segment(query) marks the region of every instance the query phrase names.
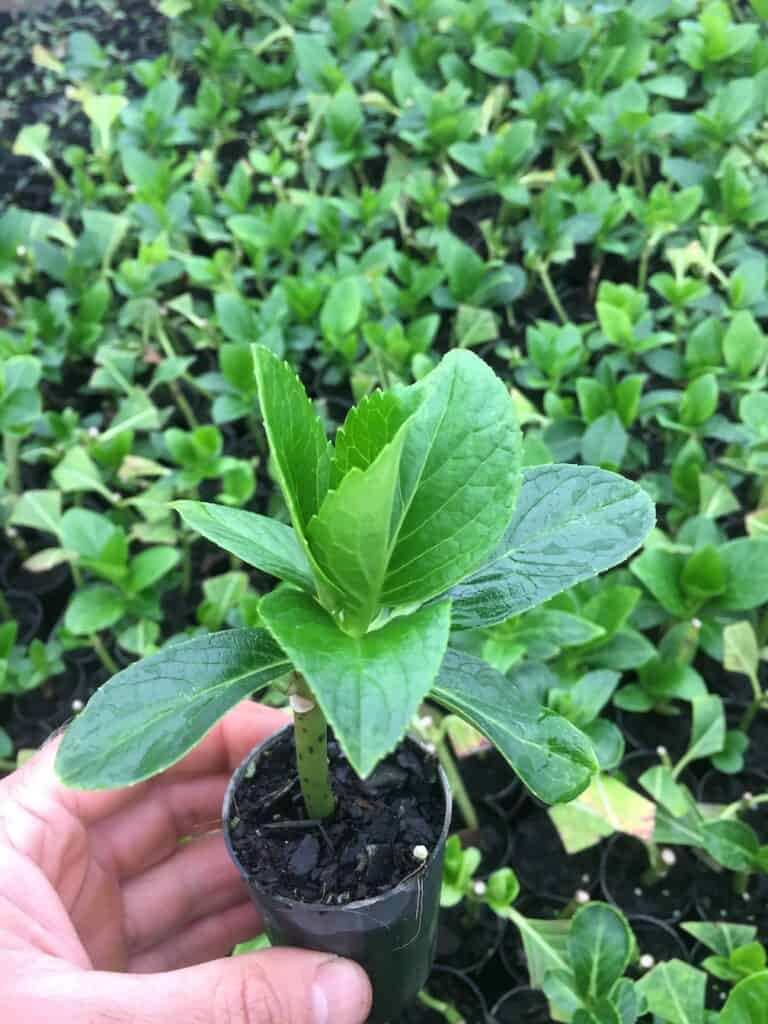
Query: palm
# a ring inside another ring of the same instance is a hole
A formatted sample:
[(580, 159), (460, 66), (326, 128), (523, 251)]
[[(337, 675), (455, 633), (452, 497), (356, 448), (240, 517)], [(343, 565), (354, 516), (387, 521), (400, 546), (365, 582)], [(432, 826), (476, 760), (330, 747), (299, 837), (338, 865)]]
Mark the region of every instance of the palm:
[(256, 933), (260, 924), (225, 850), (221, 835), (211, 833), (218, 825), (221, 803), (230, 773), (249, 748), (284, 722), (282, 714), (245, 704), (234, 712), (186, 759), (159, 778), (129, 789), (106, 793), (74, 793), (53, 781), (51, 768), (57, 745), (51, 744), (23, 770), (0, 784), (0, 948), (40, 958), (55, 957), (81, 969), (141, 972), (168, 971), (225, 955), (234, 944)]

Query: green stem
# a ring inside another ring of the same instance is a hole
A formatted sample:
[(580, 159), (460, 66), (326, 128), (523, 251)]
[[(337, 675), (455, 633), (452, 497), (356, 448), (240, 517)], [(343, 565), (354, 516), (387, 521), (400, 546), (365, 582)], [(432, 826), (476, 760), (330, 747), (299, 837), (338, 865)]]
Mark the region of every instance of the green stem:
[(632, 168), (635, 180), (635, 183), (640, 193), (644, 196), (646, 191), (645, 179), (642, 164), (642, 159), (639, 154), (635, 154), (632, 163)]
[(20, 438), (9, 432), (3, 434), (3, 444), (4, 458), (6, 466), (8, 487), (14, 495), (20, 494), (21, 488), (21, 480), (19, 454)]
[(644, 289), (646, 285), (648, 275), (650, 258), (656, 243), (649, 239), (642, 251), (639, 263), (638, 276), (638, 289)]
[(661, 858), (660, 852), (657, 846), (654, 842), (650, 841), (645, 843), (649, 864), (648, 868), (641, 877), (642, 884), (648, 886), (653, 886), (668, 873), (668, 869), (664, 864)]
[(441, 738), (435, 745), (438, 759), (446, 775), (453, 796), (464, 820), (466, 827), (474, 832), (479, 826), (478, 816), (464, 783), (454, 758), (445, 740)]
[(292, 693), (308, 705), (304, 711), (294, 706), (294, 723), (297, 766), (302, 793), (308, 815), (312, 819), (326, 819), (334, 813), (336, 802), (331, 786), (327, 747), (327, 723), (324, 715), (301, 674), (293, 672)]
[(548, 267), (544, 262), (538, 264), (538, 272), (542, 285), (553, 308), (563, 324), (568, 324), (569, 320), (568, 316), (557, 294), (550, 277)]
[(762, 702), (763, 696), (757, 676), (753, 673), (748, 675), (753, 694), (753, 701), (745, 710), (740, 721), (740, 730), (745, 733), (749, 730)]
[(120, 670), (118, 666), (105, 647), (101, 638), (98, 634), (94, 633), (89, 636), (89, 640), (102, 663), (109, 672), (114, 675)]
[(748, 810), (760, 805), (768, 802), (768, 793), (761, 793), (763, 794), (754, 795), (747, 799), (743, 797), (729, 805), (720, 813), (718, 820), (723, 820), (731, 818), (743, 811)]
[(579, 157), (593, 183), (599, 183), (603, 181), (601, 173), (594, 159), (589, 151), (582, 144), (578, 148)]
[(743, 896), (746, 892), (750, 876), (748, 872), (736, 872), (734, 875), (733, 884), (735, 893), (740, 896)]
[(418, 999), (421, 1004), (439, 1014), (450, 1024), (466, 1024), (465, 1019), (455, 1007), (430, 995), (426, 990), (422, 990), (419, 994)]

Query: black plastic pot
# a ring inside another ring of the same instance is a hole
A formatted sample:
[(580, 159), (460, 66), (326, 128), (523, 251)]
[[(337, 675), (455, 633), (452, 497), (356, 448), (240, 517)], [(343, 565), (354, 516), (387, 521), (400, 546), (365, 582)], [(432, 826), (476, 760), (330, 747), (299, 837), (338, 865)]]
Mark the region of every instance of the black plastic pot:
[[(233, 803), (237, 789), (246, 772), (268, 750), (293, 730), (288, 726), (248, 753), (231, 779), (224, 801), (222, 816), (224, 835), (229, 853), (248, 887), (253, 901), (263, 918), (266, 933), (273, 945), (285, 945), (331, 953), (357, 961), (367, 972), (373, 988), (373, 1005), (368, 1024), (395, 1024), (400, 1018), (401, 1011), (415, 999), (428, 978), (434, 960), (438, 930), (438, 915), (445, 845), (451, 816), (451, 795), (445, 774), (440, 770), (445, 802), (444, 822), (439, 838), (428, 858), (419, 868), (388, 891), (373, 898), (336, 905), (299, 902), (264, 889), (240, 862), (230, 832)], [(409, 739), (404, 742), (421, 751), (419, 745)]]
[(478, 907), (474, 917), (469, 914), (463, 904), (441, 911), (439, 922), (437, 960), (440, 965), (456, 969), (471, 975), (477, 974), (494, 955), (499, 947), (507, 922), (485, 906)]
[(491, 1017), (496, 1024), (551, 1024), (551, 1020), (548, 1003), (544, 993), (537, 989), (524, 986), (512, 990), (502, 997), (491, 1010)]
[(40, 635), (43, 618), (43, 610), (40, 600), (35, 594), (18, 591), (8, 590), (4, 595), (14, 618), (18, 624), (18, 631), (17, 642), (21, 644), (27, 644)]
[[(448, 1004), (459, 1013), (466, 1024), (487, 1024), (490, 1020), (485, 999), (479, 987), (462, 972), (444, 967), (435, 967), (426, 986), (429, 995)], [(445, 1016), (439, 1011), (419, 1003), (407, 1008), (397, 1020), (397, 1024), (445, 1024)]]

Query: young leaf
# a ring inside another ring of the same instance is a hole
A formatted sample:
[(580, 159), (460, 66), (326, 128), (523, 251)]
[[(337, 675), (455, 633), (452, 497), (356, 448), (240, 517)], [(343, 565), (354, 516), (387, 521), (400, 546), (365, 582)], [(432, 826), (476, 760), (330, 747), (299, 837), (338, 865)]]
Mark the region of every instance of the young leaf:
[(308, 521), (319, 510), (329, 486), (331, 446), (301, 382), (288, 365), (263, 346), (253, 346), (254, 362), (264, 423), (282, 491), (297, 533), (303, 538)]
[(524, 948), (531, 987), (541, 987), (545, 977), (551, 971), (568, 971), (568, 933), (572, 922), (566, 919), (548, 919), (538, 920), (525, 917), (512, 907), (508, 915), (520, 932)]
[(448, 649), (431, 693), (432, 699), (465, 718), (494, 744), (533, 793), (547, 803), (571, 800), (585, 789), (598, 768), (593, 748), (583, 733), (561, 716), (526, 699), (513, 682), (475, 656)]
[(757, 540), (750, 538), (742, 538), (725, 543), (719, 550), (725, 566), (727, 580), (725, 592), (716, 599), (716, 608), (728, 611), (746, 611), (768, 602), (768, 540)]
[(500, 545), (488, 561), (452, 590), (454, 627), (471, 628), (491, 625), (532, 607), (624, 560), (639, 546), (654, 523), (653, 503), (643, 490), (626, 479), (597, 468), (556, 464), (526, 469), (514, 516)]
[(393, 438), (408, 415), (406, 408), (393, 392), (376, 390), (350, 409), (343, 424), (337, 432), (331, 470), (331, 486), (337, 487), (343, 477), (354, 467), (363, 470), (367, 469), (382, 450)]
[(381, 595), (392, 551), (391, 514), (394, 507), (399, 483), (400, 458), (406, 436), (404, 427), (382, 450), (367, 469), (351, 468), (335, 490), (329, 491), (317, 515), (312, 518), (307, 529), (307, 535), (315, 561), (325, 575), (337, 588), (340, 594), (336, 615), (340, 628), (352, 635), (363, 635), (381, 605)]
[(634, 939), (628, 923), (618, 910), (604, 903), (594, 902), (578, 910), (572, 920), (568, 938), (568, 948), (572, 967), (579, 993), (586, 1002), (595, 1001), (607, 995), (616, 981), (621, 977), (628, 965), (634, 949)]
[(291, 669), (291, 663), (264, 629), (238, 629), (202, 636), (172, 646), (119, 672), (95, 693), (84, 711), (69, 725), (56, 760), (56, 772), (64, 783), (77, 789), (105, 789), (131, 785), (161, 772), (183, 757), (231, 707)]
[(306, 679), (351, 764), (360, 775), (367, 776), (381, 759), (397, 745), (428, 692), (438, 670), (447, 644), (450, 625), (450, 606), (447, 601), (428, 606), (406, 617), (395, 618), (379, 629), (356, 638), (341, 632), (329, 614), (309, 596), (288, 586), (282, 586), (262, 599), (259, 608), (262, 620)]
[(62, 502), (60, 492), (53, 490), (28, 490), (18, 498), (14, 506), (8, 524), (25, 526), (45, 532), (57, 535), (60, 527)]
[(242, 510), (205, 502), (182, 500), (172, 504), (187, 525), (206, 538), (255, 568), (311, 592), (315, 589), (310, 566), (293, 529), (275, 519)]

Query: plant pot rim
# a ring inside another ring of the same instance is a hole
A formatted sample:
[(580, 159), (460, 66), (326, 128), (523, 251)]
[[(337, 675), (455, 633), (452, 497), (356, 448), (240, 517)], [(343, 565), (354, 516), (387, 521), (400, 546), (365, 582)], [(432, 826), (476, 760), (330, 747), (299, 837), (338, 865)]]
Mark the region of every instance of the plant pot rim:
[[(249, 765), (260, 752), (276, 743), (294, 728), (293, 723), (289, 723), (256, 745), (248, 752), (230, 778), (222, 805), (222, 828), (227, 849), (241, 876), (249, 886), (267, 894), (271, 900), (288, 908), (298, 906), (317, 912), (335, 912), (368, 909), (411, 885), (415, 877), (427, 874), (435, 860), (442, 850), (450, 829), (452, 812), (452, 795), (446, 774), (440, 764), (436, 764), (444, 798), (444, 815), (442, 828), (426, 860), (411, 872), (385, 891), (374, 896), (338, 904), (330, 904), (304, 901), (273, 892), (261, 886), (258, 879), (252, 875), (244, 868), (234, 847), (229, 826), (230, 812), (236, 791)], [(409, 735), (400, 742), (408, 742), (424, 754), (428, 753), (426, 746)]]

